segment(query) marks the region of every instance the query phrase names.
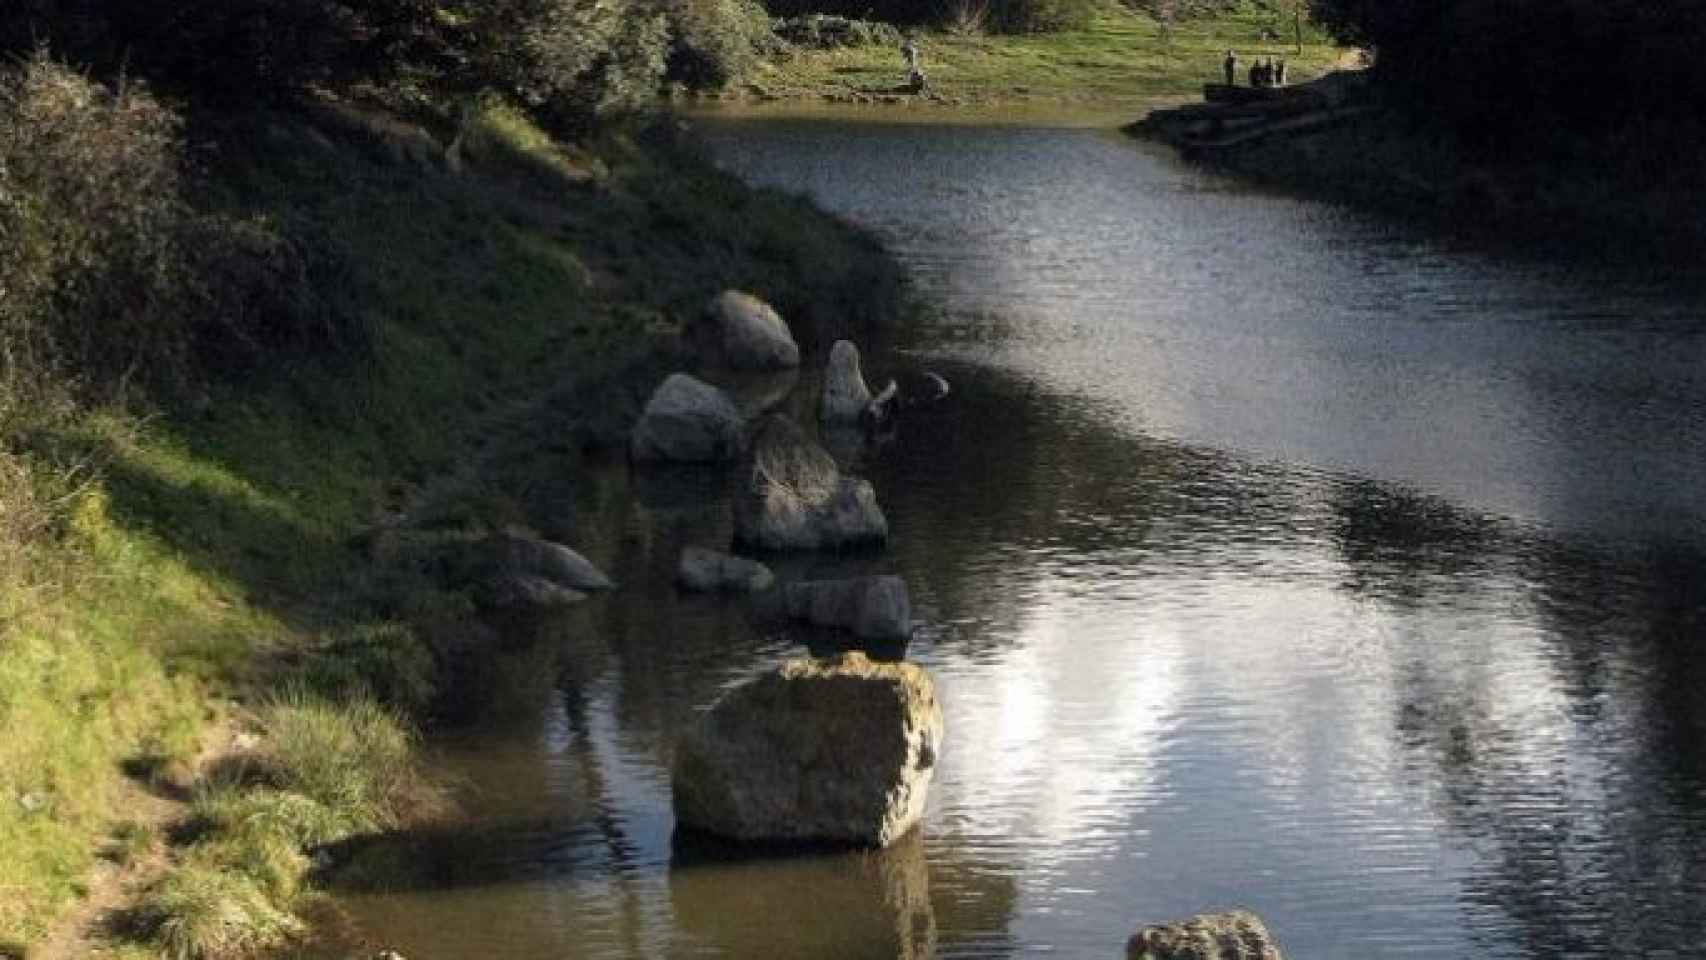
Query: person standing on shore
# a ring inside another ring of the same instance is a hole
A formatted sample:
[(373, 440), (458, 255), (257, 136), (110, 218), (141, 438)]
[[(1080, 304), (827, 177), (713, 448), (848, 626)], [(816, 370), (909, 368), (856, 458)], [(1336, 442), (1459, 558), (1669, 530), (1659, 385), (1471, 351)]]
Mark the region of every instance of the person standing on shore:
[(1286, 80), (1286, 63), (1282, 57), (1275, 63), (1273, 78), (1273, 85), (1277, 87), (1284, 87)]
[(1233, 49), (1228, 49), (1223, 60), (1223, 68), (1225, 79), (1226, 86), (1234, 86), (1236, 82), (1237, 57)]
[(926, 80), (920, 65), (919, 53), (913, 35), (909, 32), (904, 38), (901, 49), (907, 72), (907, 79), (906, 86), (912, 93), (923, 93), (926, 86)]

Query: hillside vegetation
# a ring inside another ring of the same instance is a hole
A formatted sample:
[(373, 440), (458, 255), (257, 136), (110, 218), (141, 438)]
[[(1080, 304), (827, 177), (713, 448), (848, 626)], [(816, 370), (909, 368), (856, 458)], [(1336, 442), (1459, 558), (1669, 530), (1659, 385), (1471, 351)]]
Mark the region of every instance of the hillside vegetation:
[[(50, 0), (0, 24), (12, 60), (0, 72), (0, 403), (0, 955), (78, 955), (57, 916), (87, 894), (99, 859), (140, 884), (114, 937), (175, 957), (244, 956), (304, 936), (309, 849), (438, 814), (437, 790), (415, 771), (410, 732), (444, 697), (431, 657), (434, 639), (476, 632), (474, 600), (430, 563), (433, 548), (528, 520), (529, 477), (478, 468), (499, 453), (545, 452), (554, 476), (570, 477), (581, 452), (617, 437), (670, 350), (678, 325), (723, 287), (747, 288), (783, 309), (804, 341), (881, 322), (894, 313), (898, 273), (874, 243), (794, 198), (751, 190), (707, 165), (671, 123), (631, 115), (663, 82), (706, 83), (756, 49), (714, 43), (749, 28), (751, 10), (733, 2), (668, 6), (534, 2), (479, 4), (226, 2), (189, 5), (162, 19), (155, 4)], [(144, 814), (177, 797), (172, 829)], [(518, 32), (492, 40), (496, 15)]]

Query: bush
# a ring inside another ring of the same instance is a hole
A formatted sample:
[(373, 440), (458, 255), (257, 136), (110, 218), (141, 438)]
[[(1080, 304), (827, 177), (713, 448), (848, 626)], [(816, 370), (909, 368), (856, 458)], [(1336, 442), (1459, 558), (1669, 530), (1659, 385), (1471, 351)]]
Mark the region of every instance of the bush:
[(153, 364), (180, 367), (186, 338), (182, 317), (169, 308), (179, 271), (177, 232), (187, 215), (180, 198), (179, 119), (140, 87), (109, 89), (55, 63), (39, 51), (17, 69), (0, 73), (0, 246), (8, 251), (0, 266), (0, 378), (11, 384), (25, 377), (70, 366), (80, 375), (110, 382)]
[(338, 704), (297, 693), (288, 695), (261, 711), (264, 748), (261, 762), (273, 786), (286, 793), (297, 793), (333, 812), (351, 833), (395, 828), (434, 811), (440, 800), (415, 766), (412, 733), (396, 715), (367, 699)]
[(671, 41), (666, 67), (667, 79), (695, 89), (719, 88), (747, 74), (756, 64), (758, 51), (771, 40), (770, 19), (761, 6), (752, 0), (675, 0), (668, 9)]
[(271, 224), (196, 213), (187, 205), (180, 118), (145, 89), (129, 82), (107, 87), (36, 52), (14, 69), (0, 72), (0, 246), (8, 251), (0, 266), (0, 383), (12, 394), (35, 392), (26, 384), (73, 381), (85, 392), (110, 395), (132, 381), (173, 391), (204, 377), (241, 373), (290, 353), (332, 349), (364, 351), (370, 346), (359, 329), (337, 316), (316, 289), (328, 280), (328, 263), (305, 256), (303, 249)]
[(143, 901), (138, 911), (163, 953), (174, 960), (211, 960), (255, 953), (280, 946), (302, 931), (301, 922), (272, 903), (266, 894), (245, 876), (207, 867), (186, 866), (170, 873)]
[(1562, 129), (1599, 136), (1627, 125), (1634, 116), (1689, 122), (1706, 110), (1706, 84), (1697, 65), (1699, 46), (1706, 41), (1706, 2), (1642, 3), (1635, 0), (1393, 0), (1315, 0), (1311, 14), (1343, 41), (1373, 47), (1380, 81), (1430, 119), (1442, 121), (1487, 144), (1537, 154), (1548, 153), (1551, 135)]
[(1096, 0), (992, 0), (989, 8), (992, 25), (999, 33), (1042, 33), (1088, 29), (1098, 5)]
[(776, 21), (772, 32), (792, 45), (817, 49), (829, 49), (872, 45), (899, 46), (902, 41), (901, 32), (890, 24), (853, 18), (823, 14), (811, 14)]

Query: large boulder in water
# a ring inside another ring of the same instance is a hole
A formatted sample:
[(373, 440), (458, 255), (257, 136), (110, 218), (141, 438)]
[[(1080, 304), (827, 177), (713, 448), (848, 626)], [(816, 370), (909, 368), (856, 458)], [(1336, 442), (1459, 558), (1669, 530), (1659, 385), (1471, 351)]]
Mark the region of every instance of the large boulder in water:
[(764, 419), (752, 450), (751, 462), (734, 500), (735, 537), (740, 542), (771, 550), (830, 549), (886, 540), (889, 528), (868, 481), (843, 476), (832, 457), (806, 437), (797, 426), (782, 416), (772, 415)]
[(630, 455), (638, 461), (710, 462), (738, 457), (742, 445), (744, 421), (735, 405), (724, 392), (687, 374), (675, 373), (666, 378), (652, 395), (631, 434)]
[(730, 290), (720, 294), (709, 303), (705, 310), (686, 330), (689, 349), (706, 365), (746, 371), (771, 371), (797, 367), (800, 362), (800, 351), (786, 322), (770, 305), (748, 293)]
[(1142, 927), (1127, 941), (1126, 960), (1283, 960), (1282, 954), (1261, 920), (1247, 909), (1203, 914), (1179, 921)]
[(908, 591), (904, 580), (898, 576), (884, 575), (837, 580), (793, 582), (783, 589), (788, 615), (818, 625), (848, 630), (864, 640), (903, 640), (910, 637), (912, 629)]
[(677, 582), (685, 589), (704, 592), (717, 591), (754, 592), (766, 590), (774, 585), (775, 577), (771, 570), (763, 564), (750, 559), (721, 553), (697, 546), (688, 546), (683, 549), (677, 568)]
[(846, 340), (838, 340), (832, 346), (824, 379), (818, 417), (825, 423), (858, 423), (864, 418), (872, 400), (872, 395), (861, 371), (859, 351), (854, 344)]
[(920, 820), (942, 740), (943, 716), (929, 673), (914, 663), (875, 663), (859, 652), (821, 660), (789, 660), (730, 691), (678, 743), (672, 773), (674, 807), (678, 823), (687, 828), (735, 840), (757, 842), (831, 842), (882, 847), (900, 838)]

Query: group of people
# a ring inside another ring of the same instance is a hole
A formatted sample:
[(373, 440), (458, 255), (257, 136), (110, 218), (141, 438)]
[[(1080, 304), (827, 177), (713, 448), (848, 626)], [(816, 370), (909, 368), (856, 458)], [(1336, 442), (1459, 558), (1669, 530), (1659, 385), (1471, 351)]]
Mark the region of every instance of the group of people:
[[(1282, 59), (1269, 58), (1265, 60), (1253, 60), (1248, 69), (1249, 86), (1259, 88), (1284, 86), (1286, 79), (1286, 62)], [(1238, 58), (1234, 51), (1230, 49), (1226, 53), (1223, 64), (1226, 85), (1231, 86), (1236, 85)]]

